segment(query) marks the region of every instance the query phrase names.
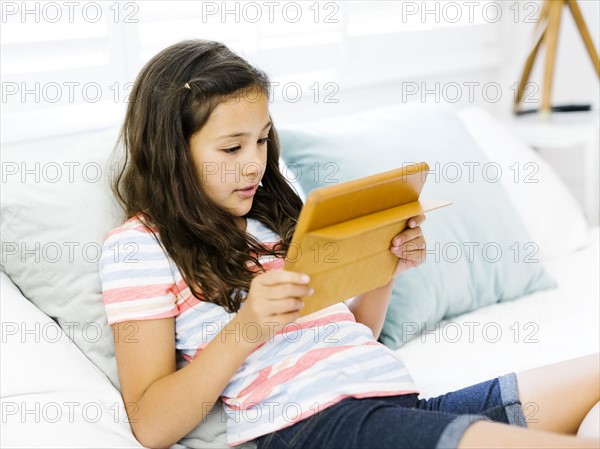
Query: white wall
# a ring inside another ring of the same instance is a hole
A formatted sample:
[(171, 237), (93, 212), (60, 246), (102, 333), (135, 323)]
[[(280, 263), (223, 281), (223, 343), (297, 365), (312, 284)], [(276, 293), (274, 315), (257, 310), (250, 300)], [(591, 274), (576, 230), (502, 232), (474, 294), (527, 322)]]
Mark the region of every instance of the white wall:
[[(507, 121), (511, 119), (516, 84), (520, 79), (525, 61), (530, 51), (537, 13), (541, 7), (541, 2), (527, 1), (505, 1), (500, 3), (503, 9), (502, 18), (492, 29), (498, 33), (499, 48), (490, 48), (490, 52), (498, 51), (497, 56), (492, 57), (486, 66), (474, 68), (466, 66), (461, 70), (445, 73), (443, 65), (439, 64), (438, 73), (418, 74), (356, 89), (344, 89), (342, 84), (338, 96), (341, 101), (337, 104), (316, 104), (308, 102), (297, 104), (282, 103), (273, 105), (272, 110), (280, 122), (303, 122), (403, 101), (438, 101), (433, 93), (426, 93), (425, 90), (440, 92), (440, 101), (447, 100), (458, 107), (474, 104), (486, 108), (499, 118)], [(551, 101), (553, 105), (576, 103), (591, 104), (594, 110), (600, 109), (600, 84), (590, 59), (569, 10), (564, 8), (562, 16)], [(597, 50), (600, 48), (600, 0), (579, 0), (579, 5)], [(543, 75), (545, 64), (545, 48), (539, 50), (529, 81), (539, 86), (539, 92), (531, 97), (532, 102), (523, 106), (527, 109), (540, 107)], [(454, 103), (456, 89), (449, 85), (460, 85), (462, 98)], [(413, 83), (419, 84), (419, 94), (410, 94), (409, 89)], [(498, 87), (501, 93), (498, 99), (496, 93)], [(374, 73), (378, 67), (372, 67)], [(436, 83), (441, 83), (437, 90)]]
[[(278, 90), (270, 110), (276, 124), (296, 124), (402, 102), (446, 102), (458, 108), (471, 105), (482, 106), (512, 126), (516, 122), (512, 112), (516, 85), (531, 47), (534, 25), (541, 6), (541, 1), (513, 0), (472, 2), (432, 1), (376, 2), (337, 3), (333, 2), (320, 3), (321, 13), (336, 10), (336, 23), (292, 23), (279, 19), (269, 28), (229, 19), (203, 25), (186, 1), (175, 8), (171, 2), (136, 2), (138, 22), (129, 24), (108, 22), (103, 30), (101, 24), (75, 23), (82, 38), (65, 40), (73, 37), (67, 27), (57, 34), (54, 23), (41, 23), (42, 33), (30, 15), (26, 21), (12, 15), (2, 29), (2, 81), (49, 82), (66, 80), (97, 81), (108, 95), (116, 81), (122, 87), (134, 79), (143, 63), (160, 49), (183, 38), (198, 37), (223, 41), (270, 75), (273, 80), (298, 82), (304, 90), (298, 102), (285, 100)], [(2, 104), (2, 149), (25, 151), (40, 146), (50, 150), (70, 145), (88, 133), (120, 125), (126, 103), (112, 101), (57, 105), (46, 102), (19, 101), (13, 96)], [(563, 8), (551, 104), (590, 103), (597, 112), (600, 106), (599, 82), (569, 11)], [(598, 143), (595, 148), (579, 146), (545, 154), (588, 212), (591, 223), (598, 223)], [(579, 4), (597, 50), (600, 46), (600, 0), (580, 0)], [(540, 107), (545, 51), (542, 47), (530, 78), (540, 88), (527, 108)], [(464, 26), (454, 26), (447, 8), (458, 4), (464, 19), (472, 4), (475, 22)], [(80, 68), (82, 60), (99, 64), (97, 68)], [(333, 38), (321, 45), (319, 33), (329, 33)], [(318, 99), (311, 88), (317, 81), (321, 87)], [(436, 15), (420, 15), (436, 8), (443, 13)], [(34, 68), (31, 72), (19, 73), (22, 67)], [(114, 10), (107, 8), (103, 12), (109, 17)], [(402, 15), (411, 9), (417, 14)]]
[[(503, 7), (500, 21), (486, 20), (481, 25), (481, 30), (452, 29), (451, 34), (446, 31), (433, 30), (429, 33), (396, 35), (388, 42), (376, 36), (359, 37), (342, 49), (344, 64), (319, 79), (323, 82), (330, 81), (337, 83), (338, 90), (334, 96), (338, 103), (326, 103), (322, 95), (317, 103), (309, 92), (305, 93), (300, 102), (278, 101), (272, 104), (272, 114), (278, 123), (299, 123), (330, 116), (355, 112), (363, 109), (406, 101), (450, 101), (458, 107), (471, 104), (483, 106), (499, 117), (510, 118), (515, 84), (519, 77), (527, 55), (535, 18), (540, 2), (508, 0), (494, 3)], [(559, 39), (556, 73), (553, 91), (553, 103), (590, 102), (599, 108), (599, 83), (571, 18), (565, 8)], [(285, 51), (275, 62), (273, 56), (261, 57), (260, 51), (254, 54), (269, 70), (271, 61), (274, 67), (289, 65), (296, 67), (313, 66), (327, 55), (317, 54), (300, 49), (296, 51)], [(600, 1), (579, 1), (580, 5), (597, 47), (599, 38)], [(119, 115), (95, 105), (91, 105), (79, 117), (87, 118), (94, 115), (98, 128), (105, 127)], [(35, 126), (29, 126), (30, 113), (25, 111), (19, 124), (30, 131), (18, 134), (35, 145)], [(461, 53), (459, 42), (473, 32), (471, 40), (478, 42), (470, 56)], [(531, 81), (541, 83), (542, 52), (531, 76)], [(51, 128), (57, 133), (69, 133), (70, 121), (64, 120)], [(235, 34), (236, 24), (228, 23), (218, 27), (220, 35)], [(369, 20), (375, 24), (386, 16), (377, 12), (378, 5), (374, 4)], [(3, 107), (3, 139), (13, 122), (7, 121)], [(38, 141), (49, 146), (55, 137), (48, 135)], [(476, 17), (480, 18), (484, 2), (470, 2), (477, 4)], [(422, 8), (423, 2), (404, 2)], [(452, 48), (438, 53), (430, 49), (439, 48)], [(141, 1), (140, 14), (142, 26), (144, 6)], [(463, 14), (467, 10), (463, 2), (458, 1), (462, 6)], [(426, 7), (431, 8), (435, 2), (426, 2)], [(454, 47), (448, 47), (448, 41), (455, 41)], [(408, 95), (412, 90), (416, 86), (418, 92)], [(461, 96), (459, 101), (454, 102), (457, 93)], [(348, 18), (340, 13), (342, 22)], [(130, 42), (131, 38), (126, 36), (125, 41)], [(369, 39), (377, 43), (371, 46)], [(82, 131), (74, 128), (73, 133)]]

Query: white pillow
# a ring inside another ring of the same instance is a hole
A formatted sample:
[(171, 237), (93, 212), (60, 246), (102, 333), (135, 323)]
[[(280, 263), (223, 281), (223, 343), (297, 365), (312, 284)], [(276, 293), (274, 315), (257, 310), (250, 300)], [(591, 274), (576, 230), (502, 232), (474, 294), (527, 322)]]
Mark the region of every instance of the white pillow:
[[(72, 143), (47, 145), (36, 142), (20, 147), (3, 146), (3, 172), (1, 228), (2, 254), (2, 269), (32, 303), (69, 333), (75, 344), (110, 380), (116, 388), (120, 390), (115, 358), (112, 332), (106, 321), (104, 306), (101, 300), (101, 285), (98, 272), (98, 260), (103, 242), (108, 231), (122, 222), (121, 212), (110, 192), (108, 180), (114, 168), (110, 166), (110, 156), (118, 134), (118, 128), (111, 128), (103, 131), (91, 133)], [(187, 447), (206, 448), (227, 447), (225, 416), (220, 399), (205, 422), (196, 427), (182, 440)], [(302, 195), (301, 189), (291, 175), (288, 179), (297, 192)], [(239, 449), (256, 447), (256, 443), (247, 441)], [(37, 387), (34, 379), (31, 388)]]
[(280, 171), (284, 177), (295, 191), (301, 199), (304, 204), (306, 196), (303, 190), (299, 181), (300, 176), (299, 175), (301, 172), (298, 166), (294, 164), (288, 164), (280, 157), (279, 161), (279, 165)]
[(111, 384), (103, 373), (88, 360), (54, 321), (45, 315), (23, 296), (3, 271), (0, 280), (2, 295), (0, 304), (2, 321), (1, 384), (2, 429), (0, 440), (0, 447), (80, 448), (85, 447), (112, 448), (122, 447), (142, 448), (133, 435), (120, 394)]
[[(547, 260), (564, 255), (588, 245), (589, 227), (581, 208), (567, 187), (547, 162), (529, 146), (518, 138), (507, 126), (495, 119), (483, 108), (471, 106), (457, 112), (466, 128), (493, 164), (487, 167), (488, 172), (484, 174), (481, 166), (474, 170), (475, 176), (485, 176), (490, 180), (498, 179), (505, 189), (540, 253), (535, 254), (536, 246), (529, 247), (523, 255), (540, 260)], [(496, 172), (496, 167), (500, 167), (501, 172)]]
[(3, 147), (3, 169), (1, 235), (3, 255), (2, 260), (3, 269), (26, 297), (45, 314), (55, 320), (63, 330), (67, 330), (75, 344), (119, 389), (112, 332), (106, 321), (98, 272), (98, 260), (106, 232), (120, 222), (109, 193), (107, 161), (116, 139), (116, 129), (110, 129), (80, 140), (74, 144), (60, 146), (56, 143), (49, 146), (36, 141), (25, 147)]
[[(120, 389), (114, 356), (113, 335), (107, 323), (101, 296), (101, 287), (98, 271), (98, 261), (105, 236), (109, 230), (122, 223), (121, 211), (109, 188), (109, 180), (115, 168), (109, 158), (117, 138), (118, 128), (110, 128), (103, 131), (91, 133), (70, 144), (56, 143), (50, 146), (36, 142), (23, 146), (3, 146), (3, 165), (1, 235), (3, 256), (1, 262), (3, 269), (28, 299), (47, 315), (55, 319), (63, 329), (70, 328), (75, 343), (109, 378), (116, 387)], [(291, 178), (289, 183), (303, 197), (300, 185)], [(280, 158), (280, 168), (285, 165)]]

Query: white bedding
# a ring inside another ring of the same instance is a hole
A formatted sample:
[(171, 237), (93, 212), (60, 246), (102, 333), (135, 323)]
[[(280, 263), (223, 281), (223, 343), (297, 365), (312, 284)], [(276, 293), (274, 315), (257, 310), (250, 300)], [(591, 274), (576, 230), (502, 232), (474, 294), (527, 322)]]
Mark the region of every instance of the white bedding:
[[(590, 229), (590, 246), (563, 257), (551, 259), (545, 262), (545, 267), (558, 283), (557, 289), (540, 292), (510, 302), (495, 304), (443, 322), (437, 330), (430, 326), (431, 332), (414, 338), (396, 351), (403, 357), (420, 389), (422, 397), (435, 396), (485, 380), (510, 371), (518, 371), (579, 356), (598, 351), (600, 346), (599, 239), (600, 227)], [(568, 217), (563, 231), (569, 233)]]

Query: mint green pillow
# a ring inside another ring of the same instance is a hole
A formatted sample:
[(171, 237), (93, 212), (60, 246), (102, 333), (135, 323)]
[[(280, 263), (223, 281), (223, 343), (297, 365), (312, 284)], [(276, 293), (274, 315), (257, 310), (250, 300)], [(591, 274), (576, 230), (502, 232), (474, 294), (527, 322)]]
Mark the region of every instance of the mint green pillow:
[(408, 163), (424, 161), (430, 165), (430, 171), (421, 198), (452, 200), (453, 205), (430, 213), (422, 227), (427, 243), (427, 256), (423, 264), (396, 277), (380, 341), (392, 349), (398, 348), (425, 329), (432, 330), (437, 322), (494, 303), (513, 300), (536, 291), (557, 287), (555, 283), (535, 256), (536, 248), (499, 181), (499, 176), (511, 176), (496, 170), (497, 165), (488, 160), (466, 130), (453, 110), (446, 106), (422, 104), (404, 104), (298, 126), (278, 127), (282, 156), (289, 176), (296, 177), (306, 195), (315, 188), (354, 179), (399, 167)]

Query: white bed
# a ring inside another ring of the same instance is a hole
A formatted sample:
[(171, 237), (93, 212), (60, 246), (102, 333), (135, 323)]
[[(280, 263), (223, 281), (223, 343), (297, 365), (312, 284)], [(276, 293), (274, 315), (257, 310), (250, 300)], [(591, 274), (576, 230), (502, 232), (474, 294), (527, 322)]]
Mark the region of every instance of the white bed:
[[(547, 262), (546, 267), (560, 284), (557, 289), (538, 293), (509, 302), (492, 305), (446, 321), (452, 327), (460, 326), (464, 337), (453, 343), (448, 340), (456, 338), (449, 327), (444, 340), (444, 328), (425, 336), (424, 344), (418, 336), (397, 351), (406, 361), (423, 396), (430, 397), (478, 382), (512, 370), (520, 370), (599, 351), (599, 285), (598, 278), (600, 254), (599, 227), (590, 230), (591, 244), (586, 248)], [(64, 337), (55, 342), (23, 337), (22, 329), (46, 328), (45, 335), (57, 335), (58, 327), (20, 294), (2, 272), (2, 323), (3, 333), (1, 363), (3, 425), (0, 435), (0, 447), (23, 448), (78, 448), (83, 447), (112, 448), (141, 448), (130, 431), (119, 394), (103, 373), (94, 366), (75, 345)], [(497, 323), (502, 330), (502, 337), (496, 344), (490, 341), (495, 338), (491, 330), (486, 341), (480, 331), (486, 323)], [(468, 322), (479, 324), (471, 342), (466, 331)], [(511, 326), (519, 322), (520, 334), (516, 344)], [(536, 323), (536, 334), (525, 328), (525, 323)], [(63, 413), (59, 420), (53, 420), (57, 409)], [(539, 341), (526, 344), (526, 336)], [(72, 417), (66, 413), (73, 409)], [(177, 444), (173, 449), (185, 447)], [(24, 410), (31, 411), (23, 417)]]
[[(438, 330), (416, 337), (397, 350), (406, 362), (424, 396), (431, 397), (485, 380), (507, 372), (523, 370), (599, 351), (600, 343), (599, 237), (600, 227), (590, 228), (590, 245), (583, 249), (545, 261), (545, 267), (558, 283), (558, 288), (535, 293), (510, 302), (498, 303), (442, 322)], [(498, 339), (497, 329), (501, 332)]]
[[(85, 325), (106, 322), (100, 298), (96, 263), (83, 259), (78, 251), (75, 261), (64, 257), (58, 262), (22, 257), (17, 250), (20, 244), (32, 249), (36, 243), (85, 242), (96, 247), (102, 242), (106, 231), (114, 225), (107, 186), (99, 182), (70, 182), (64, 176), (59, 183), (23, 183), (16, 174), (2, 188), (2, 298), (1, 404), (3, 417), (0, 447), (74, 447), (141, 447), (133, 436), (115, 380), (116, 372), (109, 331), (98, 342), (83, 338), (79, 332)], [(424, 397), (430, 397), (503, 374), (599, 351), (599, 227), (589, 229), (574, 200), (556, 177), (533, 152), (480, 110), (475, 109), (461, 114), (463, 122), (492, 160), (505, 164), (535, 160), (539, 167), (540, 184), (506, 184), (506, 189), (534, 241), (539, 244), (540, 259), (558, 284), (558, 288), (482, 308), (446, 321), (438, 331), (414, 338), (399, 349)], [(115, 137), (114, 130), (48, 146), (36, 144), (3, 148), (3, 161), (17, 168), (23, 163), (33, 164), (41, 160), (53, 164), (69, 162), (104, 164)], [(72, 342), (55, 322), (78, 321)], [(495, 343), (498, 328), (502, 335)]]

